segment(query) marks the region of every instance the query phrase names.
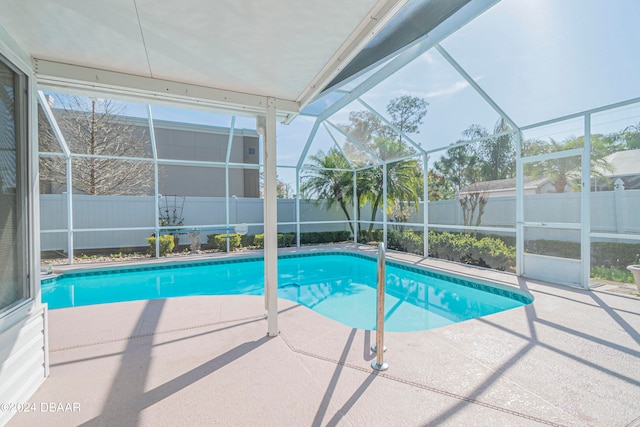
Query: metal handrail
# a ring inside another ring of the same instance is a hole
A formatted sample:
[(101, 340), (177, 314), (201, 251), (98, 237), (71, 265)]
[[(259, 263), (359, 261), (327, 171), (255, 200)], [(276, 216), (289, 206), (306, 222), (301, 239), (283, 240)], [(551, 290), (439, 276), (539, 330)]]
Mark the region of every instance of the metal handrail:
[(376, 346), (371, 349), (376, 352), (376, 359), (371, 364), (372, 368), (376, 370), (383, 371), (388, 369), (388, 363), (384, 362), (384, 351), (386, 351), (384, 344), (384, 306), (385, 294), (386, 272), (385, 246), (383, 242), (380, 242), (378, 250), (377, 281), (377, 305), (376, 328)]

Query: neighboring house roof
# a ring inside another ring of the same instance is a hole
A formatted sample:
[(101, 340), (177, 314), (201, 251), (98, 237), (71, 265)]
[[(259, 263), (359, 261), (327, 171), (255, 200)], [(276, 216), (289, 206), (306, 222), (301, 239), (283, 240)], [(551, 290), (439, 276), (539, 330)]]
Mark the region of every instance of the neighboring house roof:
[[(625, 184), (627, 189), (640, 188), (640, 148), (635, 150), (619, 151), (604, 157), (602, 160), (606, 161), (607, 167), (603, 167), (598, 165), (594, 167), (594, 172), (598, 173), (609, 178), (625, 177), (634, 179), (625, 179)], [(516, 190), (516, 178), (488, 181), (475, 183), (463, 188), (460, 192), (461, 195), (473, 193), (482, 193), (490, 195), (492, 193), (504, 193)], [(540, 178), (525, 177), (525, 181), (524, 190), (537, 190), (550, 183), (549, 179), (544, 177)]]
[(598, 166), (594, 167), (594, 171), (608, 177), (616, 177), (640, 175), (640, 149), (634, 149), (636, 150), (619, 151), (604, 157), (603, 160), (606, 161), (609, 167), (605, 168)]

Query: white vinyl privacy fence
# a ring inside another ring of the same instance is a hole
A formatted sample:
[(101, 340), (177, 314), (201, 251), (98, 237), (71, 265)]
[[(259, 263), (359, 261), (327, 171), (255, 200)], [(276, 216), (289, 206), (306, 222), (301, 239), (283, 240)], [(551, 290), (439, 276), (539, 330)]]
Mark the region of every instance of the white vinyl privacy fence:
[[(74, 247), (78, 249), (111, 248), (126, 248), (146, 246), (145, 238), (151, 236), (154, 230), (155, 213), (153, 197), (74, 195), (73, 212), (73, 225)], [(640, 190), (591, 192), (591, 231), (599, 233), (617, 233), (640, 234), (640, 216), (635, 212), (640, 204)], [(557, 222), (579, 222), (580, 193), (575, 193), (529, 195), (525, 197), (524, 205), (527, 221), (550, 220)], [(40, 195), (41, 223), (41, 249), (45, 251), (54, 250), (67, 251), (67, 206), (65, 194)], [(183, 225), (203, 230), (202, 239), (206, 241), (206, 234), (223, 234), (225, 230), (225, 197), (186, 197), (182, 211)], [(350, 227), (338, 205), (334, 204), (329, 210), (327, 201), (320, 202), (301, 200), (300, 214), (301, 232), (324, 231), (349, 231)], [(514, 196), (489, 197), (480, 226), (490, 229), (515, 229), (516, 201)], [(263, 233), (263, 200), (255, 198), (231, 198), (230, 203), (230, 224), (249, 224), (249, 234)], [(428, 220), (430, 229), (455, 231), (464, 226), (462, 210), (457, 200), (429, 202)], [(296, 208), (294, 199), (278, 199), (278, 232), (296, 232)], [(568, 233), (562, 237), (555, 232), (541, 229), (527, 238), (572, 240), (576, 242), (578, 237)], [(413, 213), (407, 222), (422, 230), (423, 203), (417, 211)], [(366, 227), (371, 212), (368, 206), (361, 211), (362, 228)], [(378, 212), (376, 228), (381, 228), (381, 213)], [(180, 244), (188, 244), (188, 237), (183, 235)]]

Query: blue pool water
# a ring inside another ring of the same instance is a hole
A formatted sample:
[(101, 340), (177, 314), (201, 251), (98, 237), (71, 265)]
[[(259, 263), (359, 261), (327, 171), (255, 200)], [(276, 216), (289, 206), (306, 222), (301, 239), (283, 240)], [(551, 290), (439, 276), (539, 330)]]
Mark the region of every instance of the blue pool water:
[[(181, 264), (112, 270), (97, 270), (64, 274), (62, 277), (42, 280), (42, 297), (51, 309), (116, 302), (200, 295), (263, 295), (263, 259), (241, 259), (221, 260), (204, 263)], [(389, 331), (410, 331), (431, 329), (525, 305), (532, 301), (532, 297), (522, 291), (490, 286), (411, 267), (388, 261), (386, 270), (385, 329)], [(281, 256), (278, 261), (279, 297), (299, 303), (325, 316), (352, 327), (363, 329), (375, 329), (377, 261), (359, 254), (322, 253), (310, 255)]]

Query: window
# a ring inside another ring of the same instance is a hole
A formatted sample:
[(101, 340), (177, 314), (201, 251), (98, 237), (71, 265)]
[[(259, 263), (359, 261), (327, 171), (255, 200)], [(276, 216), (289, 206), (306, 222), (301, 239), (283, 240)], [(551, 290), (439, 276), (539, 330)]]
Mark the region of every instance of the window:
[(26, 277), (27, 255), (26, 210), (26, 175), (24, 167), (27, 163), (25, 145), (27, 124), (25, 119), (26, 103), (23, 97), (26, 77), (16, 72), (0, 56), (0, 312), (29, 296)]

